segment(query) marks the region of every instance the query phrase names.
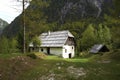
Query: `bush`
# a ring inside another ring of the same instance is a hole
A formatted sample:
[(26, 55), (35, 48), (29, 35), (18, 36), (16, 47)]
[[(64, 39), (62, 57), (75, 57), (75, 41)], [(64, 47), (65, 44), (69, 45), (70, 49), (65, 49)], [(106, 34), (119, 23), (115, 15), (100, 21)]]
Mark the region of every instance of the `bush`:
[(43, 59), (47, 56), (45, 54), (40, 52), (35, 52), (37, 53), (33, 53), (37, 56), (37, 58)]
[(86, 58), (91, 56), (91, 54), (87, 51), (83, 51), (85, 52), (80, 52), (79, 55), (81, 57)]
[[(93, 61), (104, 60), (102, 61), (107, 60), (114, 60), (119, 61), (120, 59), (120, 49), (116, 49), (118, 50), (114, 50), (110, 52), (101, 53), (94, 55), (91, 57), (90, 56), (90, 61)], [(101, 55), (102, 54), (104, 55)]]
[(34, 52), (26, 55), (34, 59), (40, 58), (38, 59), (43, 59), (47, 56), (43, 53), (38, 52)]
[(114, 50), (103, 55), (102, 58), (105, 58), (115, 60), (120, 60), (120, 49), (115, 49), (117, 50)]
[(38, 57), (33, 53), (29, 53), (31, 54), (27, 54), (27, 56), (33, 59), (36, 59)]

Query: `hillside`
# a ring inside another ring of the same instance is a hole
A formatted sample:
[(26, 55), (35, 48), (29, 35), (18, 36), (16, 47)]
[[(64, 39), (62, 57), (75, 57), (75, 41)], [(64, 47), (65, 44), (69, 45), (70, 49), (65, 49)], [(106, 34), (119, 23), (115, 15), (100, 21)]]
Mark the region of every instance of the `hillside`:
[[(119, 6), (119, 0), (34, 0), (32, 1), (31, 1), (30, 5), (25, 11), (25, 15), (26, 37), (26, 42), (30, 42), (35, 35), (38, 35), (42, 33), (43, 32), (51, 31), (66, 30), (70, 30), (70, 31), (75, 37), (76, 44), (78, 52), (84, 50), (88, 50), (92, 46), (95, 44), (106, 44), (110, 49), (113, 48), (113, 49), (120, 48), (120, 41), (119, 43), (120, 37), (119, 39), (120, 33), (119, 35), (120, 26), (119, 11), (120, 13)], [(23, 29), (22, 14), (21, 14), (9, 25), (4, 29), (3, 34), (4, 35), (10, 38), (11, 37), (16, 37), (14, 36), (21, 37), (22, 34)], [(23, 39), (21, 38), (18, 40)], [(30, 43), (25, 43), (28, 44)]]
[[(118, 61), (101, 61), (96, 59), (95, 62), (93, 62), (89, 59), (91, 58), (79, 58), (69, 59), (65, 59), (55, 56), (48, 56), (48, 54), (45, 58), (39, 59), (40, 58), (34, 59), (33, 59), (25, 55), (21, 54), (5, 54), (7, 55), (0, 54), (0, 79), (3, 80), (82, 80), (80, 79), (85, 80), (120, 80), (120, 76), (119, 78), (120, 72), (120, 62)], [(96, 55), (99, 56), (100, 58), (100, 55)]]
[[(112, 4), (112, 0), (79, 0), (81, 1), (75, 0), (44, 0), (46, 1), (38, 0), (33, 0), (30, 5), (26, 10), (26, 27), (31, 28), (31, 26), (34, 26), (34, 28), (44, 28), (47, 30), (42, 29), (38, 31), (36, 31), (36, 33), (40, 33), (48, 30), (49, 29), (54, 30), (58, 30), (61, 25), (66, 23), (69, 22), (73, 22), (82, 21), (80, 20), (88, 21), (90, 18), (95, 19), (100, 19), (101, 22), (103, 15), (103, 14), (107, 14), (109, 13), (109, 9), (107, 8), (111, 8), (113, 3)], [(22, 26), (21, 14), (18, 19), (18, 17), (5, 29), (3, 34), (7, 35), (8, 36), (13, 36), (17, 34), (17, 33), (21, 30)]]
[(1, 19), (0, 20), (0, 36), (3, 30), (8, 24), (7, 22)]

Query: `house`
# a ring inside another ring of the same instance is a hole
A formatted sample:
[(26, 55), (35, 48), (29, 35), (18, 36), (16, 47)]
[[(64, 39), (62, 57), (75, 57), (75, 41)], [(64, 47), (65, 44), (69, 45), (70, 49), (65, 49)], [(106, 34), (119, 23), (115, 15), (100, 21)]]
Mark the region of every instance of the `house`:
[(105, 45), (101, 44), (97, 44), (95, 45), (91, 48), (90, 53), (94, 53), (103, 52), (108, 52), (109, 50)]
[[(75, 49), (74, 43), (75, 45), (74, 40), (74, 36), (68, 31), (62, 31), (50, 32), (50, 31), (46, 33), (42, 33), (39, 37), (39, 38), (41, 41), (41, 45), (39, 49), (39, 52), (43, 52), (47, 54), (57, 55), (58, 56), (62, 56), (64, 58), (70, 58), (74, 57), (75, 53), (74, 51)], [(32, 48), (32, 45), (31, 46)]]

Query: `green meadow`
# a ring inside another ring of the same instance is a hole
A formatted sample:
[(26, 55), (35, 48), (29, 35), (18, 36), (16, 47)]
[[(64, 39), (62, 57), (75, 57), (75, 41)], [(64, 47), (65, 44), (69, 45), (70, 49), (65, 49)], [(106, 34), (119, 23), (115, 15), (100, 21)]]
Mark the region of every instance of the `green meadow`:
[(49, 55), (48, 57), (48, 55), (41, 58), (40, 57), (34, 58), (34, 59), (28, 56), (21, 54), (12, 54), (12, 56), (9, 54), (5, 54), (7, 55), (0, 55), (0, 79), (3, 80), (120, 80), (120, 62), (118, 61), (112, 61), (114, 60), (108, 61), (103, 61), (97, 60), (93, 61), (93, 57), (85, 58), (80, 58), (64, 59), (60, 57)]

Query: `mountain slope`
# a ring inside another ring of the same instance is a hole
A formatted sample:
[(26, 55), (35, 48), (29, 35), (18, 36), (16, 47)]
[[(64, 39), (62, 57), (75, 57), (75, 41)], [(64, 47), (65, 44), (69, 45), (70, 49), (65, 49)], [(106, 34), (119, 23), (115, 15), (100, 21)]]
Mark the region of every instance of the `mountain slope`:
[[(65, 23), (69, 22), (73, 22), (82, 20), (83, 19), (88, 20), (90, 18), (96, 18), (100, 20), (102, 20), (103, 14), (105, 14), (109, 13), (110, 6), (112, 3), (113, 5), (112, 0), (33, 0), (30, 5), (26, 10), (25, 12), (26, 16), (26, 24), (27, 32), (29, 35), (32, 31), (33, 34), (32, 35), (36, 34), (40, 34), (42, 32), (49, 30), (56, 30), (60, 29), (58, 27)], [(18, 19), (18, 17), (9, 25), (5, 29), (3, 33), (4, 34), (8, 36), (14, 36), (19, 33), (20, 30), (22, 30), (22, 19), (19, 19), (23, 17), (22, 16), (21, 14)], [(57, 28), (53, 27), (56, 26)]]
[(7, 22), (1, 19), (0, 20), (0, 36), (3, 30), (8, 24)]

